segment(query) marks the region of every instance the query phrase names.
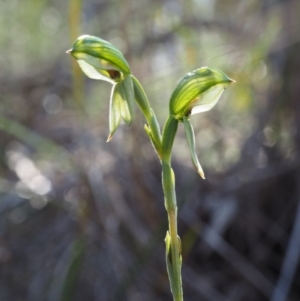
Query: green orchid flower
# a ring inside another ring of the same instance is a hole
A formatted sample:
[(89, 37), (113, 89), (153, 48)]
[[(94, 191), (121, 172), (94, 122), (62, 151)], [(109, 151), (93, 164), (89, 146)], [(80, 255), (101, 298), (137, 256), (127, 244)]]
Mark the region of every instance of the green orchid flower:
[(87, 35), (83, 35), (78, 38), (74, 43), (71, 49), (66, 52), (69, 53), (76, 59), (83, 72), (89, 77), (93, 79), (102, 80), (107, 81), (113, 84), (120, 81), (127, 75), (131, 74), (130, 68), (126, 60), (121, 52), (114, 46), (110, 43), (100, 38), (93, 36)]
[[(205, 179), (204, 173), (197, 156), (195, 145), (195, 137), (193, 127), (189, 120), (189, 117), (194, 114), (208, 111), (214, 107), (229, 84), (236, 81), (231, 79), (221, 71), (215, 68), (203, 67), (187, 74), (179, 83), (172, 94), (169, 105), (170, 115), (168, 123), (166, 125), (164, 137), (174, 137), (177, 127), (172, 127), (168, 124), (179, 122), (183, 122), (186, 136), (187, 138), (193, 164), (201, 177)], [(163, 145), (171, 145), (172, 147), (173, 141), (170, 143), (167, 141), (171, 139), (165, 139)]]
[(208, 111), (215, 106), (226, 87), (234, 81), (221, 71), (215, 68), (203, 67), (187, 74), (179, 83), (175, 89), (171, 97), (169, 107), (171, 116), (172, 114), (177, 120), (182, 121), (184, 116), (189, 116), (194, 114)]
[(69, 53), (76, 59), (83, 72), (89, 77), (93, 79), (102, 80), (112, 83), (113, 85), (110, 101), (109, 123), (110, 133), (108, 137), (107, 142), (111, 140), (112, 136), (119, 126), (122, 118), (127, 125), (131, 123), (133, 114), (134, 90), (130, 68), (122, 53), (114, 46), (110, 43), (97, 37), (86, 35), (82, 35), (74, 43), (72, 48), (66, 52)]

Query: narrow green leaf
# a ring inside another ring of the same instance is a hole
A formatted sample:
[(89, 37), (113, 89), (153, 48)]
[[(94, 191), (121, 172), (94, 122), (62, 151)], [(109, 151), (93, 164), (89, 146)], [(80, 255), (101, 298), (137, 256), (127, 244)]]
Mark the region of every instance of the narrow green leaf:
[(123, 80), (119, 82), (114, 85), (111, 93), (110, 106), (110, 115), (109, 120), (110, 130), (110, 134), (107, 140), (108, 143), (111, 139), (114, 133), (118, 127), (122, 117), (126, 124), (130, 124), (132, 120), (134, 96), (133, 95), (133, 87), (132, 83), (131, 78), (127, 76)]
[(157, 151), (161, 149), (161, 145), (159, 144), (158, 146), (157, 144), (150, 127), (149, 125), (145, 124), (144, 127), (144, 129), (150, 140), (153, 147), (157, 153), (160, 159), (161, 157), (161, 153)]
[(166, 251), (166, 260), (167, 270), (169, 278), (170, 286), (173, 296), (176, 290), (176, 287), (174, 274), (172, 262), (172, 258), (171, 243), (171, 237), (169, 233), (169, 231), (167, 231), (166, 238), (165, 237)]
[(188, 142), (192, 161), (197, 171), (202, 178), (205, 179), (204, 173), (202, 168), (197, 157), (196, 151), (195, 148), (195, 140), (194, 131), (192, 126), (189, 120), (184, 116), (183, 119), (185, 132), (187, 137)]
[(128, 75), (131, 77), (133, 83), (135, 100), (145, 116), (146, 120), (147, 120), (148, 124), (145, 128), (146, 132), (150, 138), (153, 146), (157, 153), (160, 159), (162, 155), (161, 144), (161, 138), (160, 127), (157, 121), (155, 114), (151, 108), (148, 101), (146, 94), (142, 86), (136, 78), (131, 74), (132, 75)]
[(121, 82), (116, 85), (120, 85), (121, 104), (121, 113), (122, 117), (126, 124), (130, 124), (131, 123), (133, 114), (134, 98), (133, 86), (132, 81), (130, 76), (126, 76)]
[(86, 245), (86, 241), (85, 237), (78, 237), (73, 243), (73, 248), (72, 253), (69, 260), (70, 260), (69, 264), (66, 271), (66, 276), (63, 282), (63, 285), (61, 297), (60, 301), (70, 301), (74, 299), (74, 293), (76, 285), (76, 282), (80, 274), (80, 269), (81, 271), (84, 256), (84, 252)]
[(134, 90), (135, 99), (138, 105), (146, 117), (148, 120), (151, 114), (151, 109), (145, 92), (142, 86), (136, 78), (131, 74), (130, 76), (132, 79)]
[(175, 183), (175, 178), (173, 170), (170, 165), (166, 162), (162, 160), (162, 182), (165, 198), (165, 206), (167, 211), (171, 210), (175, 210), (177, 206), (176, 204)]
[(163, 159), (167, 162), (169, 163), (171, 158), (171, 153), (173, 144), (177, 130), (178, 126), (178, 122), (171, 114), (165, 123), (162, 135), (162, 147)]
[(161, 158), (162, 154), (162, 152), (161, 147), (162, 149), (161, 143), (162, 139), (159, 125), (154, 112), (151, 108), (150, 111), (150, 118), (148, 118), (149, 128), (151, 131), (151, 136), (153, 141), (154, 147), (160, 158)]
[(119, 88), (118, 84), (115, 84), (112, 89), (111, 94), (110, 101), (109, 120), (109, 125), (110, 133), (108, 137), (107, 142), (111, 140), (113, 135), (117, 129), (120, 123), (121, 119), (121, 110), (120, 108), (122, 99), (119, 92)]
[(53, 301), (67, 301), (74, 300), (74, 292), (76, 288), (76, 284), (77, 280), (80, 275), (81, 270), (84, 257), (84, 253), (86, 248), (86, 239), (83, 235), (79, 235), (77, 238), (68, 245), (62, 253), (57, 263), (53, 268), (53, 273), (52, 277), (47, 293), (47, 298), (42, 298), (42, 300)]
[(181, 270), (182, 262), (182, 247), (181, 240), (179, 236), (177, 236), (178, 240), (179, 250), (179, 254), (180, 268)]

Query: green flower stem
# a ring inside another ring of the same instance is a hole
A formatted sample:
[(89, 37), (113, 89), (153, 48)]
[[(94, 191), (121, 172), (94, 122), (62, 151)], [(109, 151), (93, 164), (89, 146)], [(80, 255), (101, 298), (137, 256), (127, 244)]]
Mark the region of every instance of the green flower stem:
[(134, 87), (135, 99), (146, 119), (148, 124), (145, 129), (162, 163), (162, 176), (163, 188), (165, 199), (165, 206), (167, 211), (169, 224), (169, 230), (167, 234), (166, 243), (167, 254), (166, 255), (167, 267), (171, 289), (173, 295), (174, 301), (183, 301), (183, 296), (181, 274), (181, 258), (180, 241), (177, 232), (177, 206), (175, 188), (175, 178), (174, 173), (171, 167), (171, 155), (174, 139), (177, 131), (178, 121), (170, 115), (165, 124), (163, 132), (163, 138), (161, 137), (160, 128), (155, 114), (150, 106), (146, 95), (143, 88), (135, 77), (131, 75)]
[(174, 117), (170, 115), (165, 124), (162, 137), (162, 176), (163, 188), (165, 199), (165, 206), (167, 211), (169, 224), (169, 230), (166, 239), (166, 260), (171, 289), (173, 295), (174, 301), (183, 301), (183, 296), (181, 274), (181, 251), (180, 240), (177, 231), (177, 207), (175, 187), (175, 178), (173, 170), (171, 167), (171, 156), (174, 139), (178, 128), (178, 122)]
[(171, 156), (173, 144), (177, 130), (178, 126), (178, 121), (171, 115), (170, 115), (165, 123), (163, 130), (162, 137), (162, 151), (163, 155), (162, 157), (164, 161), (170, 165), (171, 161)]
[(181, 275), (181, 261), (180, 246), (178, 237), (177, 232), (177, 207), (173, 210), (168, 211), (169, 229), (169, 231), (171, 239), (171, 254), (172, 262), (171, 262), (173, 269), (174, 270), (170, 271), (167, 272), (170, 274), (170, 272), (174, 275), (172, 277), (174, 280), (173, 286), (171, 283), (172, 292), (174, 300), (175, 301), (183, 301), (183, 295)]
[(162, 158), (162, 145), (161, 147), (162, 141), (160, 127), (155, 114), (151, 107), (150, 106), (148, 99), (145, 92), (143, 88), (137, 79), (131, 74), (131, 76), (134, 88), (135, 99), (142, 112), (143, 113), (148, 124), (149, 125), (145, 125), (145, 130), (149, 137), (154, 147), (161, 161)]

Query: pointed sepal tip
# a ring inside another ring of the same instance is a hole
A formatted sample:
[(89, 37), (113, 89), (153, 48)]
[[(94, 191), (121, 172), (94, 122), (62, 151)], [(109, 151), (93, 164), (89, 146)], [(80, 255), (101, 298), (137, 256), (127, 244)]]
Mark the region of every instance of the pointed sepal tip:
[(110, 133), (106, 141), (106, 143), (110, 142), (111, 138), (112, 140), (113, 135), (114, 134)]
[(197, 170), (197, 172), (204, 181), (206, 179), (203, 171), (199, 170)]

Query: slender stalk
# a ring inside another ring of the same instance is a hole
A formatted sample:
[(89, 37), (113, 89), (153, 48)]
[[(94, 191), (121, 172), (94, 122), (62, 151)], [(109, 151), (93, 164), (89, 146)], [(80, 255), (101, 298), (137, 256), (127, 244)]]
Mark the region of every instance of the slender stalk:
[[(155, 113), (150, 106), (146, 95), (144, 91), (137, 80), (133, 77), (135, 92), (138, 104), (148, 123), (148, 127), (145, 128), (148, 135), (155, 149), (162, 164), (162, 180), (165, 202), (165, 206), (168, 216), (169, 228), (166, 239), (167, 249), (166, 255), (167, 267), (170, 283), (171, 290), (173, 295), (174, 301), (183, 301), (183, 296), (181, 274), (181, 245), (177, 230), (177, 205), (175, 187), (175, 178), (174, 173), (171, 167), (171, 156), (173, 144), (177, 130), (178, 122), (171, 114), (165, 124), (161, 138), (160, 130)], [(168, 241), (170, 242), (168, 247)]]
[(169, 227), (169, 231), (171, 238), (171, 248), (172, 260), (174, 279), (174, 287), (173, 296), (175, 301), (182, 301), (183, 299), (182, 283), (181, 276), (181, 261), (180, 256), (181, 258), (181, 253), (178, 234), (177, 233), (177, 207), (173, 210), (169, 210), (168, 213)]
[(148, 124), (148, 125), (145, 126), (145, 130), (150, 139), (155, 150), (160, 160), (162, 159), (161, 140), (161, 134), (160, 127), (155, 114), (151, 107), (150, 106), (148, 99), (145, 92), (143, 88), (137, 79), (132, 75), (131, 76), (133, 82), (135, 97), (135, 99), (142, 112), (143, 113)]
[(181, 248), (180, 241), (177, 230), (177, 207), (175, 187), (175, 178), (174, 173), (171, 167), (171, 156), (174, 139), (177, 131), (178, 121), (170, 115), (165, 124), (162, 137), (162, 176), (163, 188), (165, 199), (165, 206), (167, 211), (169, 224), (169, 230), (167, 234), (166, 243), (167, 252), (166, 255), (167, 266), (172, 294), (173, 294), (174, 301), (183, 301), (183, 296), (181, 274)]

